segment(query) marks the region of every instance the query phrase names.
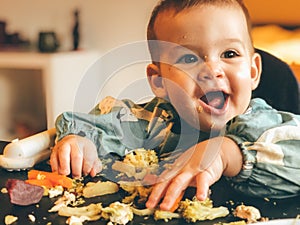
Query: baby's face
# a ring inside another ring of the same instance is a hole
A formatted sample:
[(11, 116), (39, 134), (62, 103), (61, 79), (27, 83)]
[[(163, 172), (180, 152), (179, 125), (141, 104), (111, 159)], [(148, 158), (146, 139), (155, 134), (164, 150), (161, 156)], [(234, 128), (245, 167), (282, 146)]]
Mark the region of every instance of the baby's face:
[(159, 44), (160, 54), (160, 59), (159, 73), (163, 80), (163, 87), (165, 91), (164, 98), (168, 98), (177, 110), (181, 117), (185, 119), (189, 124), (204, 131), (209, 131), (210, 129), (219, 130), (231, 119), (237, 115), (244, 113), (248, 106), (251, 96), (252, 91), (258, 84), (260, 72), (260, 57), (256, 54), (252, 55), (250, 50), (251, 42), (248, 34), (246, 20), (241, 9), (235, 7), (213, 6), (198, 6), (185, 10), (175, 15), (170, 10), (159, 15), (155, 25), (155, 31), (158, 40), (168, 42)]

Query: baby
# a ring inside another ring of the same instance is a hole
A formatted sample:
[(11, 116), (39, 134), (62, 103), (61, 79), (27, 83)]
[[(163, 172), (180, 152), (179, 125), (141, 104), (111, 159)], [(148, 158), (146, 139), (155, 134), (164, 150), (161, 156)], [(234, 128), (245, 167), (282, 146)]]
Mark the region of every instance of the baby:
[(189, 185), (197, 186), (197, 199), (206, 199), (209, 187), (224, 175), (232, 182), (232, 187), (249, 195), (272, 198), (296, 195), (300, 193), (299, 159), (297, 152), (300, 145), (300, 136), (299, 117), (290, 113), (280, 112), (272, 108), (261, 99), (251, 99), (251, 92), (258, 86), (261, 72), (261, 56), (254, 52), (251, 37), (251, 26), (247, 10), (241, 0), (162, 0), (154, 10), (148, 26), (148, 44), (153, 62), (147, 68), (147, 77), (155, 97), (150, 102), (140, 105), (128, 100), (112, 100), (109, 107), (103, 110), (100, 103), (90, 114), (66, 112), (59, 116), (56, 123), (58, 142), (52, 152), (50, 159), (52, 170), (64, 174), (71, 174), (76, 177), (89, 174), (92, 176), (101, 171), (100, 157), (114, 152), (123, 157), (128, 150), (141, 147), (155, 149), (159, 155), (176, 150), (184, 151), (176, 160), (172, 168), (163, 172), (155, 185), (146, 205), (150, 208), (155, 208), (161, 201), (160, 208), (169, 211), (174, 202)]

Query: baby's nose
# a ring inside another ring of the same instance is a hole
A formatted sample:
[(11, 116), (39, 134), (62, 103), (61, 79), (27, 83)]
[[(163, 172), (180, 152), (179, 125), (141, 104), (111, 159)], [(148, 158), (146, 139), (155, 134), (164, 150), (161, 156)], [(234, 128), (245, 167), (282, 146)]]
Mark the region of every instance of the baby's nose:
[(211, 80), (225, 76), (224, 75), (224, 73), (219, 63), (215, 61), (209, 60), (211, 61), (207, 60), (201, 65), (201, 68), (199, 72), (197, 77), (199, 81), (206, 80)]

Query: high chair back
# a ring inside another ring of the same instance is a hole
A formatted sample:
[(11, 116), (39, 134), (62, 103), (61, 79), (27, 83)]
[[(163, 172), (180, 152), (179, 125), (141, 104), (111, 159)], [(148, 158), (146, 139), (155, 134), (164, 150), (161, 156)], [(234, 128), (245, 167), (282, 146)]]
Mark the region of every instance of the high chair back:
[(252, 97), (259, 97), (264, 99), (269, 104), (277, 110), (293, 112), (293, 113), (300, 114), (299, 99), (299, 88), (298, 83), (289, 65), (280, 59), (269, 53), (259, 49), (255, 50), (261, 55), (262, 59), (262, 69), (261, 80), (259, 85), (256, 90), (253, 91)]

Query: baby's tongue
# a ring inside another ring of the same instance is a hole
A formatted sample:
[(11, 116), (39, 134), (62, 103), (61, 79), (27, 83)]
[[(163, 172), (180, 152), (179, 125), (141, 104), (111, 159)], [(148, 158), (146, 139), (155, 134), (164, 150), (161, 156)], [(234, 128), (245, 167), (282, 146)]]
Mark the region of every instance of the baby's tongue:
[(225, 99), (224, 100), (224, 95), (220, 92), (211, 92), (206, 94), (206, 103), (212, 107), (219, 109), (221, 109), (223, 107)]

